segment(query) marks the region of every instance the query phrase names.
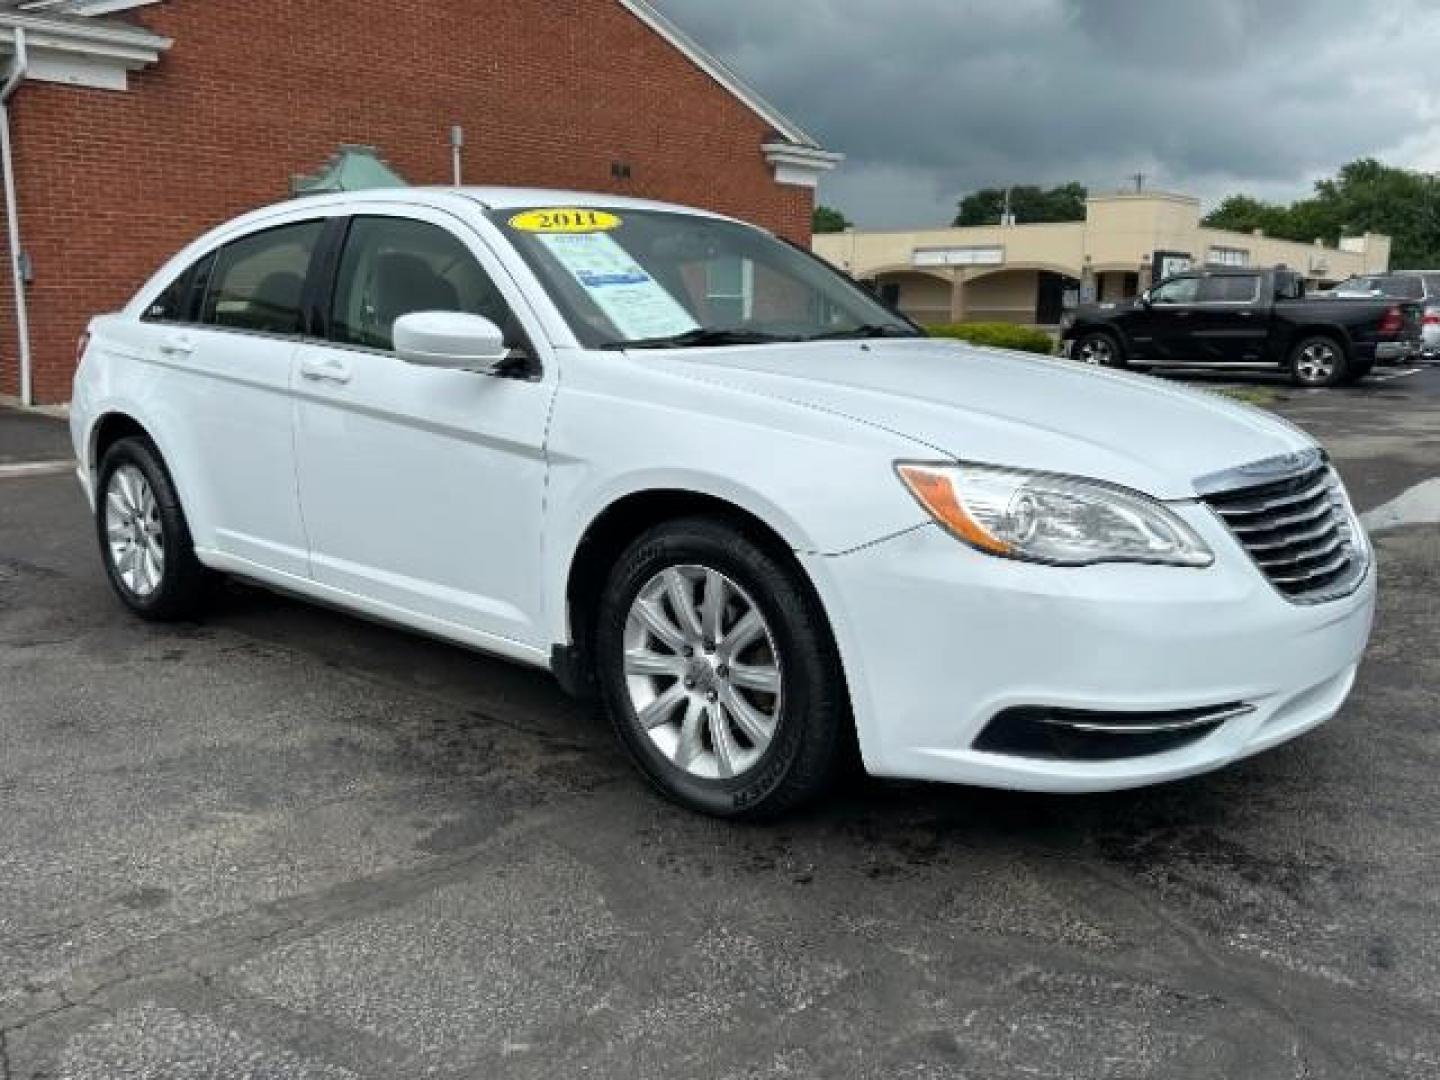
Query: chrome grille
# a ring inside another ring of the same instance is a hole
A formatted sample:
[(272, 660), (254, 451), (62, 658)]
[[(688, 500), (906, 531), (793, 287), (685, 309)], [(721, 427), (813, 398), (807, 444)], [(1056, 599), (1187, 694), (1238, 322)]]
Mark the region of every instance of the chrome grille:
[[(1274, 587), (1295, 602), (1317, 602), (1349, 593), (1363, 576), (1367, 565), (1364, 543), (1355, 536), (1343, 489), (1335, 472), (1318, 452), (1295, 456), (1278, 469), (1269, 462), (1196, 483), (1206, 503), (1222, 519)], [(1269, 472), (1263, 482), (1244, 484), (1245, 478)], [(1239, 486), (1221, 486), (1238, 481)]]

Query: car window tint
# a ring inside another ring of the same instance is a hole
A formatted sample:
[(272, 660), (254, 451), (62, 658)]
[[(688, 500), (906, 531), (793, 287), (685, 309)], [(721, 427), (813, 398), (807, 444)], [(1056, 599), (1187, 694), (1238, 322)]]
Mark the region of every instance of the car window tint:
[(339, 268), (332, 303), (329, 337), (338, 342), (388, 350), (393, 347), (392, 328), (397, 317), (414, 311), (459, 311), (482, 315), (496, 323), (505, 333), (507, 345), (518, 345), (520, 333), (507, 304), (467, 247), (445, 229), (420, 221), (391, 217), (357, 217), (351, 224)]
[(229, 243), (220, 250), (204, 306), (204, 322), (222, 327), (266, 333), (294, 334), (301, 331), (301, 299), (309, 264), (324, 225), (320, 220), (273, 228)]
[(1153, 289), (1150, 295), (1151, 302), (1161, 304), (1179, 304), (1195, 302), (1198, 290), (1199, 279), (1194, 277), (1172, 278)]
[(1199, 290), (1199, 301), (1204, 302), (1252, 302), (1257, 300), (1260, 280), (1258, 275), (1224, 275), (1210, 277), (1203, 280)]

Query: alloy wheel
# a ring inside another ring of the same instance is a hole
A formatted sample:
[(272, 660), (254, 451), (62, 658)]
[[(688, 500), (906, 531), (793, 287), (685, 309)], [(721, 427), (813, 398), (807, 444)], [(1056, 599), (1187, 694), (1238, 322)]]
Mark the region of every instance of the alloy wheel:
[(1096, 336), (1083, 339), (1077, 351), (1077, 358), (1083, 363), (1100, 366), (1108, 366), (1113, 362), (1114, 350), (1109, 340), (1103, 337)]
[(1296, 360), (1295, 369), (1300, 379), (1307, 383), (1322, 383), (1332, 378), (1337, 368), (1339, 357), (1336, 347), (1324, 341), (1315, 341), (1305, 346), (1300, 352)]
[(153, 594), (163, 579), (165, 567), (164, 541), (158, 502), (150, 483), (135, 465), (123, 464), (111, 474), (105, 494), (105, 517), (107, 548), (112, 567), (125, 588), (138, 598), (146, 598)]
[(630, 702), (642, 730), (663, 755), (683, 771), (702, 779), (730, 779), (744, 774), (758, 762), (774, 738), (783, 705), (781, 663), (771, 630), (758, 606), (740, 586), (720, 572), (704, 566), (689, 564), (665, 568), (647, 581), (631, 603), (624, 629), (624, 675)]

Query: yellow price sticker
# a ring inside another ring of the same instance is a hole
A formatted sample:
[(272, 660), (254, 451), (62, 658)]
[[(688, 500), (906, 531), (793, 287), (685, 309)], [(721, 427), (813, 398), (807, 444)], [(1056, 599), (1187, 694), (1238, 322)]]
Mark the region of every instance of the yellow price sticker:
[(510, 227), (519, 231), (542, 233), (587, 233), (613, 230), (622, 224), (622, 219), (617, 215), (601, 210), (581, 208), (547, 208), (526, 211), (512, 216), (509, 220)]

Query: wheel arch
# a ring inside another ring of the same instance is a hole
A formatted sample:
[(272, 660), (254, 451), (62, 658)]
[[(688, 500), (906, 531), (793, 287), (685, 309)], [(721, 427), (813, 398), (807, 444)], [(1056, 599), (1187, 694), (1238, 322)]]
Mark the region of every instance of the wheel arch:
[(558, 600), (563, 616), (563, 636), (552, 648), (552, 669), (569, 692), (584, 696), (592, 687), (588, 650), (590, 631), (609, 570), (627, 546), (648, 529), (663, 522), (694, 516), (715, 518), (735, 526), (763, 548), (792, 567), (825, 614), (828, 629), (834, 641), (835, 632), (818, 587), (795, 554), (797, 543), (757, 510), (718, 494), (677, 487), (652, 487), (630, 491), (613, 499), (589, 520), (570, 552), (564, 571), (565, 591)]
[(1127, 336), (1119, 325), (1109, 322), (1097, 321), (1077, 322), (1071, 329), (1069, 335), (1072, 341), (1078, 341), (1084, 337), (1098, 334), (1110, 337), (1123, 352), (1128, 352), (1130, 348), (1130, 343)]
[(105, 453), (111, 445), (125, 437), (140, 437), (146, 439), (155, 449), (186, 512), (193, 533), (196, 526), (193, 516), (194, 508), (189, 496), (187, 480), (177, 468), (164, 437), (158, 434), (156, 426), (140, 418), (137, 410), (120, 403), (115, 403), (98, 409), (87, 430), (84, 442), (85, 458), (82, 462), (90, 482), (90, 491), (95, 492), (98, 484), (100, 464)]
[(110, 410), (98, 416), (92, 424), (88, 433), (85, 465), (93, 478), (97, 477), (100, 463), (109, 447), (121, 439), (134, 436), (144, 438), (159, 447), (152, 433), (129, 413), (119, 410)]
[(1342, 348), (1348, 360), (1353, 355), (1353, 341), (1347, 329), (1339, 324), (1331, 323), (1303, 323), (1297, 325), (1291, 332), (1284, 345), (1282, 362), (1288, 363), (1296, 347), (1304, 340), (1311, 337), (1326, 337), (1336, 342)]

